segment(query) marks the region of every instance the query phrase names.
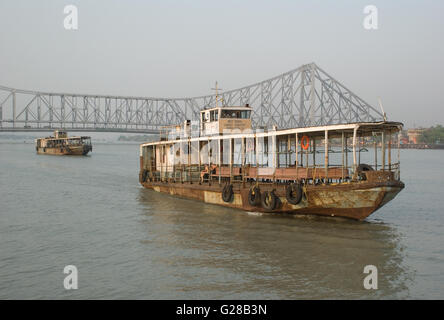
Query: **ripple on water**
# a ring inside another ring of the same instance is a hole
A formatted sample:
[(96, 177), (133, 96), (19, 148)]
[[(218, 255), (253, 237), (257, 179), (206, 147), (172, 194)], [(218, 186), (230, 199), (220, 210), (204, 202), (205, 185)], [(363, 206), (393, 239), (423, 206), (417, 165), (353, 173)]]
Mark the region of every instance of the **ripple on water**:
[[(35, 155), (32, 145), (0, 144), (2, 211), (0, 215), (1, 258), (0, 263), (0, 298), (110, 298), (231, 299), (388, 298), (441, 298), (443, 293), (442, 282), (443, 252), (440, 246), (443, 222), (441, 197), (437, 191), (442, 180), (439, 171), (434, 179), (421, 180), (417, 175), (424, 176), (430, 168), (417, 168), (417, 154), (407, 152), (403, 167), (403, 178), (407, 185), (416, 184), (412, 189), (407, 188), (393, 201), (363, 222), (333, 218), (268, 214), (242, 211), (169, 196), (141, 188), (138, 184), (138, 145), (97, 145), (92, 155), (86, 158), (42, 157)], [(63, 267), (69, 264), (77, 265), (79, 272), (79, 290), (70, 293), (63, 289)], [(363, 267), (369, 264), (377, 265), (379, 273), (379, 289), (374, 293), (363, 288)], [(440, 158), (435, 154), (425, 154), (430, 167), (440, 168)], [(417, 190), (427, 194), (427, 202), (422, 203)]]

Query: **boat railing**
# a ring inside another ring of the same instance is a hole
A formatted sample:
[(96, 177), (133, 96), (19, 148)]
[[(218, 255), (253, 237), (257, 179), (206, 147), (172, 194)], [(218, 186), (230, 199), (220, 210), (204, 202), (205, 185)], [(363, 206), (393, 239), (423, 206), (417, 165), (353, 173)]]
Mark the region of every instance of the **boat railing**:
[(352, 166), (344, 166), (340, 164), (330, 164), (326, 167), (320, 164), (305, 166), (284, 166), (275, 168), (264, 166), (254, 166), (249, 164), (243, 165), (227, 165), (207, 164), (203, 165), (195, 164), (179, 164), (162, 166), (159, 170), (151, 172), (149, 176), (154, 181), (158, 181), (174, 183), (216, 183), (223, 184), (227, 183), (246, 182), (286, 183), (299, 181), (305, 184), (334, 183), (341, 183), (353, 181), (367, 180), (371, 181), (400, 180), (400, 163), (396, 162), (390, 164), (383, 169), (376, 170), (376, 165), (365, 165), (364, 169), (360, 171)]
[[(203, 140), (184, 139), (143, 146), (152, 149), (143, 151), (154, 159), (149, 168), (152, 179), (175, 182), (205, 183), (260, 182), (284, 183), (299, 181), (309, 184), (328, 183), (340, 183), (365, 180), (383, 181), (392, 179), (399, 180), (400, 172), (398, 124), (384, 125), (380, 126), (376, 125), (369, 129), (364, 127), (360, 132), (358, 126), (342, 131), (327, 130), (314, 132), (292, 133), (278, 135), (247, 137), (220, 137)], [(398, 144), (398, 162), (393, 162), (392, 151)]]

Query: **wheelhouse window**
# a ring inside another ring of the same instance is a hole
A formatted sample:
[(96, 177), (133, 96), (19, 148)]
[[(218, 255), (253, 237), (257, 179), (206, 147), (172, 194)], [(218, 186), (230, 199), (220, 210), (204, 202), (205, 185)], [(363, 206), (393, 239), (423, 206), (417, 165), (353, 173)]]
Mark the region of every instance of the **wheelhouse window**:
[(214, 111), (210, 111), (210, 119), (211, 123), (213, 121), (217, 121), (218, 119), (218, 110), (212, 110)]
[(221, 118), (225, 118), (244, 119), (249, 119), (251, 111), (249, 110), (222, 110), (222, 114)]
[(241, 118), (244, 119), (250, 119), (250, 117), (251, 111), (247, 110), (243, 110), (245, 111), (241, 111)]

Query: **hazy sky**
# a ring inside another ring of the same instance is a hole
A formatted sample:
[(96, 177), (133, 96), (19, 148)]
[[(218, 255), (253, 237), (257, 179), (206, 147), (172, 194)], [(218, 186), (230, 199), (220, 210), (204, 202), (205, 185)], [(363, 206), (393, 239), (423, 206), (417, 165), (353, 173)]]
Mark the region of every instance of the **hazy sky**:
[[(407, 1), (313, 0), (295, 1), (244, 1), (238, 0), (166, 1), (106, 0), (82, 1), (46, 0), (32, 1), (0, 0), (0, 84), (17, 88), (61, 92), (168, 97), (184, 97), (210, 94), (215, 81), (224, 89), (233, 89), (263, 80), (310, 62), (315, 62), (323, 69), (369, 103), (378, 108), (377, 98), (381, 98), (389, 119), (404, 122), (407, 127), (444, 124), (444, 1)], [(78, 9), (78, 31), (64, 30), (64, 5), (75, 4)], [(371, 4), (379, 8), (378, 30), (363, 29), (364, 7)]]

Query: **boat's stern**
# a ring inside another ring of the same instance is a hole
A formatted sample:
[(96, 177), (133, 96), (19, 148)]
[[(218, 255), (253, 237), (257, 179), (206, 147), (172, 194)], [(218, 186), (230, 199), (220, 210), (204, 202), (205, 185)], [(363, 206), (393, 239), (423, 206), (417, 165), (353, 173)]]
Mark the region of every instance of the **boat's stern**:
[(82, 154), (85, 155), (86, 155), (90, 152), (92, 152), (92, 145), (90, 144), (87, 144), (83, 145), (83, 150)]

